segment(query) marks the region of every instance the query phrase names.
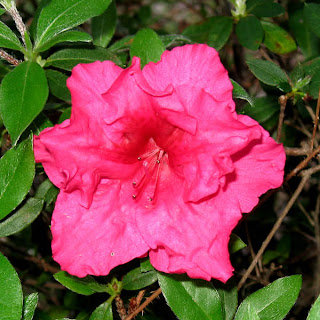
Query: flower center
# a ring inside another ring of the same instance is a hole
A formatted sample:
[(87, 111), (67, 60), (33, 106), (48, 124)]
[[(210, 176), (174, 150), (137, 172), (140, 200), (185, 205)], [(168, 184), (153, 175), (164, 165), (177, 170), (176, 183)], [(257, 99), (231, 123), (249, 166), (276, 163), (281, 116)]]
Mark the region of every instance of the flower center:
[(159, 182), (160, 174), (164, 159), (165, 151), (158, 147), (154, 149), (143, 154), (136, 159), (142, 163), (142, 167), (134, 178), (132, 184), (134, 191), (132, 198), (135, 200), (139, 198), (141, 194), (145, 191), (148, 195), (147, 200), (151, 202), (154, 201), (158, 186)]

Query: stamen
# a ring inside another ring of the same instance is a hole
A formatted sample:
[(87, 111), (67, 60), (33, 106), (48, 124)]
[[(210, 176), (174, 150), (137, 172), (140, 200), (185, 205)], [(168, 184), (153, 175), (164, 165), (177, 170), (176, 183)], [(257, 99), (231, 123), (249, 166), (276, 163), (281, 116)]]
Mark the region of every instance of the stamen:
[[(133, 188), (137, 191), (132, 196), (133, 199), (137, 199), (141, 195), (143, 191), (151, 180), (155, 179), (154, 181), (151, 186), (151, 193), (153, 194), (146, 199), (151, 202), (155, 199), (156, 190), (157, 192), (158, 183), (160, 175), (160, 171), (162, 163), (161, 159), (164, 157), (165, 152), (159, 148), (153, 150), (142, 155), (138, 157), (138, 160), (146, 159), (148, 160), (143, 161), (142, 168), (143, 172), (139, 171), (138, 175), (132, 183)], [(154, 177), (155, 174), (155, 178)]]

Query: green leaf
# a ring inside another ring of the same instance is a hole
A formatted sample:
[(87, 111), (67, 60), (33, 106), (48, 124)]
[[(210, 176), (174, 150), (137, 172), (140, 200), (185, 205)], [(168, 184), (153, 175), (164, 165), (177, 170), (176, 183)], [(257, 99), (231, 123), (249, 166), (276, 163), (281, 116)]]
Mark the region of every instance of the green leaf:
[(267, 130), (271, 130), (278, 122), (279, 104), (276, 98), (273, 98), (269, 96), (264, 97), (259, 97), (254, 100), (254, 107), (247, 105), (243, 108), (243, 113), (251, 117), (257, 121)]
[(222, 319), (227, 320), (232, 320), (236, 311), (238, 304), (238, 293), (237, 288), (233, 281), (229, 280), (227, 284), (224, 284), (220, 283), (216, 288), (220, 297), (221, 301), (222, 311)]
[(40, 214), (43, 207), (44, 201), (39, 199), (34, 198), (30, 198), (23, 207), (3, 222), (0, 222), (0, 237), (4, 237), (9, 236), (18, 232), (19, 232), (31, 224)]
[(17, 274), (13, 267), (7, 259), (0, 252), (0, 319), (7, 320), (19, 320), (22, 314), (23, 298), (21, 283)]
[(161, 35), (159, 36), (162, 42), (166, 48), (173, 46), (176, 44), (188, 44), (192, 43), (191, 39), (188, 38), (182, 35), (176, 34), (169, 34), (167, 35)]
[(301, 288), (302, 279), (300, 275), (293, 275), (293, 276), (281, 278), (275, 281), (269, 285), (253, 293), (242, 302), (238, 309), (235, 320), (248, 320), (248, 306), (257, 312), (258, 318), (256, 319), (282, 320), (287, 314), (295, 303)]
[(73, 67), (80, 63), (90, 63), (94, 62), (98, 60), (101, 61), (110, 60), (117, 64), (117, 65), (121, 65), (121, 62), (113, 52), (107, 49), (101, 48), (95, 49), (64, 49), (57, 52), (50, 56), (47, 60), (45, 66), (53, 66), (62, 69), (66, 70), (71, 71)]
[(289, 10), (289, 27), (295, 38), (299, 47), (301, 48), (302, 52), (306, 59), (310, 58), (314, 56), (318, 56), (320, 53), (320, 42), (318, 38), (314, 34), (310, 32), (310, 29), (306, 21), (305, 17), (303, 13), (303, 6), (302, 8), (298, 8), (294, 10)]
[[(234, 317), (234, 320), (262, 320), (259, 316), (257, 310), (249, 303), (247, 303), (243, 308), (241, 315), (241, 318), (237, 318), (238, 314), (237, 312), (235, 319)], [(265, 320), (269, 319), (270, 318), (265, 318)]]
[(149, 29), (143, 29), (138, 31), (131, 45), (130, 52), (130, 57), (132, 58), (135, 56), (141, 58), (141, 68), (145, 65), (150, 62), (156, 62), (160, 60), (161, 56), (165, 49), (164, 45), (159, 37), (153, 30)]
[(37, 190), (35, 194), (35, 198), (42, 199), (46, 203), (45, 210), (49, 210), (49, 206), (53, 203), (57, 196), (59, 192), (59, 189), (52, 184), (49, 179), (45, 179), (47, 180), (43, 181)]
[(97, 292), (107, 292), (109, 291), (107, 286), (106, 285), (102, 285), (98, 283), (90, 276), (88, 276), (84, 278), (79, 278), (75, 276), (73, 276), (64, 271), (61, 271), (55, 274), (54, 273), (54, 278), (63, 285), (74, 292), (84, 295), (90, 295)]
[(290, 88), (287, 77), (285, 73), (279, 66), (272, 62), (258, 59), (249, 59), (246, 61), (250, 70), (260, 81), (269, 85), (277, 87), (281, 89), (286, 87)]
[(55, 70), (47, 69), (46, 72), (47, 77), (50, 90), (51, 93), (58, 98), (64, 101), (71, 101), (71, 95), (69, 90), (66, 85), (66, 81), (68, 78), (68, 76), (61, 72)]
[(165, 274), (158, 272), (158, 280), (164, 296), (168, 304), (172, 310), (180, 320), (192, 320), (197, 319), (206, 320), (222, 320), (222, 310), (220, 297), (217, 290), (216, 290), (211, 282), (200, 280), (191, 279), (184, 275)]
[[(53, 125), (51, 121), (48, 118), (42, 111), (35, 119), (28, 128), (33, 132), (34, 135), (39, 135), (41, 131), (48, 127), (52, 127)], [(26, 130), (28, 133), (28, 129)]]
[(127, 36), (117, 41), (110, 46), (109, 49), (114, 52), (120, 51), (128, 49), (130, 49), (132, 43), (135, 36)]
[(0, 47), (8, 48), (21, 51), (23, 49), (22, 45), (17, 37), (11, 29), (6, 25), (2, 22), (0, 20)]
[(23, 312), (23, 316), (22, 320), (32, 320), (37, 306), (38, 300), (38, 293), (33, 293), (24, 298), (24, 303)]
[(148, 257), (140, 259), (140, 268), (141, 272), (147, 272), (155, 269), (154, 268), (153, 266), (152, 266)]
[(259, 47), (262, 41), (264, 33), (263, 29), (259, 20), (259, 19), (254, 16), (248, 16), (240, 19), (236, 26), (236, 32), (239, 42), (245, 47), (252, 50), (257, 50)]
[(13, 148), (5, 153), (5, 154), (0, 160), (0, 219), (2, 219), (18, 206), (24, 198), (31, 187), (34, 176), (34, 158), (32, 144), (32, 137), (19, 144), (17, 148)]
[(296, 50), (296, 44), (294, 40), (290, 34), (282, 28), (270, 22), (265, 21), (261, 21), (261, 23), (265, 33), (264, 43), (267, 48), (271, 51), (278, 54), (285, 54), (293, 51)]
[(109, 43), (113, 36), (115, 32), (117, 19), (117, 13), (115, 3), (113, 0), (105, 12), (101, 15), (93, 18), (91, 22), (91, 28), (93, 39), (94, 45), (102, 47), (106, 47)]
[(48, 97), (48, 86), (44, 70), (36, 63), (28, 61), (20, 64), (11, 72), (6, 75), (3, 80), (0, 91), (0, 112), (6, 127), (11, 137), (14, 146), (23, 132), (41, 111)]
[(37, 52), (42, 52), (47, 50), (55, 45), (59, 43), (66, 42), (89, 42), (93, 41), (91, 35), (85, 32), (82, 32), (73, 30), (71, 31), (66, 31), (57, 35), (35, 50)]
[(67, 108), (64, 110), (59, 118), (58, 123), (61, 124), (64, 120), (69, 119), (70, 119), (71, 115), (71, 107), (70, 107), (68, 108)]
[(308, 315), (307, 320), (316, 320), (320, 319), (320, 294), (311, 308)]
[(307, 22), (310, 29), (319, 37), (320, 37), (320, 4), (314, 3), (305, 3), (304, 10), (304, 16)]
[(232, 254), (246, 247), (247, 245), (236, 235), (232, 233), (230, 236), (229, 246), (229, 250), (230, 254)]
[(140, 267), (139, 267), (132, 270), (126, 274), (122, 281), (122, 288), (126, 290), (139, 290), (152, 284), (157, 281), (157, 275), (156, 271), (152, 270), (147, 272), (141, 272), (141, 271)]
[(275, 17), (281, 15), (285, 13), (285, 9), (279, 4), (275, 2), (272, 0), (247, 0), (246, 4), (247, 6), (247, 13), (249, 13), (253, 14), (258, 17)]
[(81, 24), (87, 20), (104, 12), (110, 4), (111, 0), (89, 0), (91, 1), (83, 0), (52, 0), (45, 6), (42, 9), (37, 20), (36, 28), (35, 49), (37, 49), (43, 46), (58, 34)]
[(249, 105), (254, 105), (253, 99), (251, 97), (242, 86), (241, 86), (235, 81), (231, 79), (230, 80), (233, 86), (233, 90), (232, 95), (233, 93), (233, 98), (237, 98), (240, 99), (245, 100), (251, 104)]
[(309, 92), (310, 96), (314, 98), (314, 99), (318, 99), (319, 90), (320, 86), (320, 73), (317, 73), (312, 77), (309, 88)]
[(89, 320), (113, 320), (112, 305), (112, 301), (113, 300), (109, 299), (108, 300), (97, 307), (90, 317)]
[(201, 24), (192, 25), (186, 28), (182, 33), (182, 34), (190, 39), (195, 42), (202, 43), (207, 42), (208, 45), (215, 48), (217, 50), (221, 49), (225, 44), (228, 40), (232, 30), (233, 22), (231, 17), (221, 16), (217, 16), (215, 17), (211, 17)]
[(210, 20), (210, 27), (208, 37), (207, 44), (217, 50), (221, 49), (226, 43), (228, 40), (232, 31), (233, 23), (231, 18), (229, 17), (222, 16), (218, 16), (216, 17), (212, 17)]

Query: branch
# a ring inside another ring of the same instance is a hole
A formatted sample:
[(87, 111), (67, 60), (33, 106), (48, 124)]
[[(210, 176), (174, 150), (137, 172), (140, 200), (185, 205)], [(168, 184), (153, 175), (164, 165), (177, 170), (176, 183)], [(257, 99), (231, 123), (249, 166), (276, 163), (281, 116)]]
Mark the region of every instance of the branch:
[(263, 254), (268, 245), (277, 231), (281, 225), (284, 219), (295, 202), (302, 191), (306, 183), (311, 175), (315, 172), (320, 171), (320, 166), (316, 166), (316, 167), (306, 170), (302, 173), (303, 177), (298, 186), (296, 190), (289, 201), (281, 214), (274, 225), (267, 237), (262, 244), (260, 249), (247, 270), (241, 279), (238, 285), (238, 289), (239, 291), (255, 267), (258, 261)]
[(129, 315), (128, 316), (125, 320), (130, 320), (132, 319), (138, 314), (148, 305), (156, 298), (162, 293), (162, 289), (160, 288), (158, 288), (153, 294), (144, 301), (139, 308), (138, 308), (133, 312)]

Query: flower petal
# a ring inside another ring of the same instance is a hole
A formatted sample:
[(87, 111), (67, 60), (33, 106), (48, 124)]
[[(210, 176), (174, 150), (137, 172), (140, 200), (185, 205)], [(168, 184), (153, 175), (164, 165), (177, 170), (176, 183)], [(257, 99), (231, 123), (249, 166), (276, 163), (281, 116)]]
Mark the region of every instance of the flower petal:
[(175, 89), (181, 86), (185, 86), (190, 88), (185, 93), (185, 99), (187, 100), (193, 96), (196, 90), (204, 90), (211, 95), (218, 101), (224, 101), (228, 103), (230, 107), (234, 110), (234, 103), (232, 99), (232, 85), (228, 77), (228, 73), (221, 63), (217, 51), (209, 46), (202, 44), (188, 45), (174, 48), (170, 51), (166, 51), (162, 54), (161, 59), (158, 63), (149, 63), (143, 68), (142, 73), (151, 87), (157, 90), (164, 90), (171, 84)]
[(54, 259), (60, 264), (62, 269), (73, 275), (83, 277), (89, 274), (98, 276), (108, 274), (112, 268), (146, 254), (149, 249), (137, 230), (135, 222), (135, 216), (127, 204), (122, 204), (118, 201), (121, 187), (119, 182), (109, 180), (99, 186), (95, 194), (93, 201), (89, 209), (85, 208), (79, 204), (79, 192), (75, 191), (71, 193), (61, 191), (58, 197), (52, 219), (51, 230), (53, 235), (52, 248)]
[(211, 200), (197, 204), (189, 203), (185, 203), (181, 197), (181, 182), (172, 175), (172, 182), (171, 186), (167, 186), (166, 195), (162, 194), (153, 209), (149, 211), (140, 209), (137, 213), (137, 224), (142, 235), (146, 243), (151, 247), (150, 254), (150, 260), (154, 267), (161, 271), (169, 273), (181, 273), (186, 272), (191, 278), (201, 278), (207, 280), (215, 278), (225, 282), (231, 277), (233, 269), (230, 263), (228, 249), (229, 238), (231, 231), (235, 226), (241, 217), (239, 206), (234, 206), (232, 201), (217, 204)]
[(258, 197), (268, 190), (280, 187), (283, 181), (285, 158), (285, 154), (283, 146), (277, 143), (270, 137), (268, 132), (263, 129), (255, 120), (247, 116), (239, 115), (239, 120), (248, 125), (256, 125), (261, 130), (262, 136), (259, 141), (254, 141), (245, 148), (232, 156), (235, 170), (227, 176), (227, 179), (225, 192), (232, 198), (238, 199), (242, 212), (250, 212), (259, 201)]

